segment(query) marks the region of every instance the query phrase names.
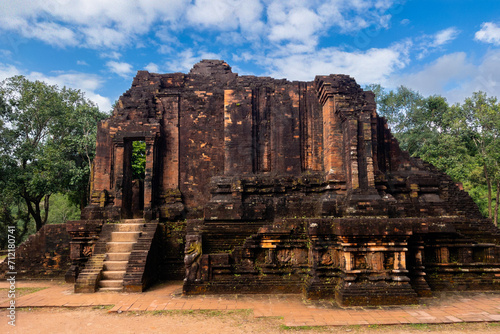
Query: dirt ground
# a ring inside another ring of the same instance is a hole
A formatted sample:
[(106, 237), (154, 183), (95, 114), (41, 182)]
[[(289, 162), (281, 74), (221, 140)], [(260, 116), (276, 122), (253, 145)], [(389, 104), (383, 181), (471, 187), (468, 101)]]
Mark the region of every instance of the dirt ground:
[(382, 326), (378, 325), (364, 326), (318, 327), (302, 327), (294, 328), (284, 326), (281, 318), (254, 318), (252, 312), (243, 310), (222, 312), (218, 311), (188, 311), (144, 312), (110, 313), (104, 308), (50, 308), (16, 309), (16, 327), (8, 324), (7, 309), (0, 310), (0, 333), (121, 333), (158, 333), (181, 334), (216, 334), (267, 333), (271, 334), (298, 333), (358, 333), (362, 334), (375, 333), (393, 334), (400, 333), (425, 333), (429, 332), (438, 333), (500, 333), (500, 323), (479, 323), (436, 325), (428, 325), (424, 324), (397, 326)]

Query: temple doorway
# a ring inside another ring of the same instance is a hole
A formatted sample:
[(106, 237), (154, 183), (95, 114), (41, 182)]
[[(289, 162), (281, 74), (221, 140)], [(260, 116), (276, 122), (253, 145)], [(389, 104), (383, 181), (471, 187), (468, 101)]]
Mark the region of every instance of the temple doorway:
[(142, 218), (144, 214), (144, 185), (146, 161), (146, 142), (142, 139), (130, 139), (124, 141), (124, 172), (123, 179), (122, 218), (126, 219), (135, 218)]

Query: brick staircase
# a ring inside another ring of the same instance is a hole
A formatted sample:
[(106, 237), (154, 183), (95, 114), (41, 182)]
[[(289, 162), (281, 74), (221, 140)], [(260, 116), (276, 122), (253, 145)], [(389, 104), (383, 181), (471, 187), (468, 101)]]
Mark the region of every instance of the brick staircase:
[(157, 229), (158, 223), (145, 223), (144, 219), (123, 219), (121, 223), (105, 224), (99, 236), (99, 240), (96, 244), (94, 253), (87, 263), (75, 282), (75, 292), (82, 292), (86, 293), (98, 291), (143, 291), (152, 280), (148, 272), (146, 275), (146, 264), (150, 267), (149, 271), (153, 270), (155, 259), (149, 261), (149, 255)]
[(143, 219), (129, 219), (127, 220), (123, 220), (121, 224), (116, 224), (115, 231), (112, 232), (110, 241), (106, 245), (106, 253), (101, 274), (101, 279), (98, 284), (99, 291), (123, 291), (123, 280), (126, 273), (128, 262), (134, 245), (139, 238), (145, 225)]

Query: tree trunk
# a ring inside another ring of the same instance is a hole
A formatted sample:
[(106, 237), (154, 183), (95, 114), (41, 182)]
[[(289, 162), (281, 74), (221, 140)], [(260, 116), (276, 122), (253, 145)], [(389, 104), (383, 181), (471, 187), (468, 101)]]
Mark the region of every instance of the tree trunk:
[(486, 164), (484, 164), (484, 173), (487, 184), (488, 190), (488, 218), (492, 219), (492, 186), (490, 177), (489, 177), (487, 169)]
[(50, 194), (46, 195), (45, 194), (44, 203), (44, 217), (42, 222), (42, 226), (46, 224), (48, 217), (50, 202), (49, 203), (50, 195)]
[(80, 211), (83, 211), (84, 207), (85, 209), (86, 203), (86, 199), (87, 195), (86, 194), (82, 196), (80, 196)]
[(36, 231), (38, 232), (43, 226), (43, 222), (41, 217), (40, 202), (36, 202), (34, 203), (35, 207), (35, 215), (34, 217), (36, 225)]
[(27, 233), (28, 231), (28, 227), (30, 220), (30, 215), (28, 214), (21, 216), (20, 217), (20, 218), (23, 222), (23, 227), (22, 231), (18, 234), (18, 239), (16, 239), (16, 243), (17, 242), (20, 244), (24, 237)]
[(499, 209), (500, 193), (500, 181), (497, 181), (496, 186), (496, 200), (494, 214), (494, 222), (495, 226), (498, 226), (498, 213)]
[(29, 214), (32, 216), (35, 221), (36, 229), (36, 231), (39, 231), (43, 225), (42, 220), (40, 216), (39, 203), (34, 203), (33, 204), (35, 204), (35, 210), (32, 205), (32, 202), (26, 197), (24, 197), (28, 210)]

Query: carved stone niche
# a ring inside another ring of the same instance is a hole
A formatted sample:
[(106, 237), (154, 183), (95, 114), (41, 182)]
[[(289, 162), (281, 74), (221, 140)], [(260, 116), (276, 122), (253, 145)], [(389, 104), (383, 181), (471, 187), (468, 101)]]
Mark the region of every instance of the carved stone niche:
[(71, 237), (70, 246), (70, 258), (72, 262), (70, 269), (66, 272), (65, 279), (67, 283), (74, 283), (80, 271), (93, 253), (95, 243), (98, 239), (99, 234), (105, 221), (99, 220), (81, 220), (79, 221), (68, 221), (66, 224), (66, 229)]
[(384, 268), (384, 253), (380, 251), (378, 252), (370, 252), (366, 255), (366, 259), (367, 267), (372, 270), (379, 272), (382, 272)]

